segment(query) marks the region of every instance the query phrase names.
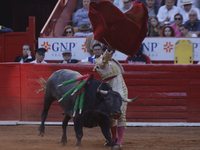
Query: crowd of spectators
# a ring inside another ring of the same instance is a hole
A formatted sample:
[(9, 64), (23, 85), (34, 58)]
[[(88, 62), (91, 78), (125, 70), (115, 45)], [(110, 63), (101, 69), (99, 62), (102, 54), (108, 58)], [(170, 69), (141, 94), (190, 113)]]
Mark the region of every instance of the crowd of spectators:
[[(137, 0), (142, 2), (146, 5), (148, 12), (149, 17), (148, 24), (148, 31), (147, 36), (152, 37), (200, 37), (200, 0)], [(101, 56), (103, 50), (102, 44), (94, 39), (92, 29), (88, 15), (89, 9), (89, 5), (91, 1), (95, 1), (98, 2), (99, 0), (78, 0), (78, 4), (76, 10), (72, 16), (72, 24), (65, 27), (62, 36), (69, 37), (86, 37), (86, 46), (92, 56), (80, 61), (83, 63), (88, 62), (93, 64), (96, 59)], [(35, 56), (36, 60), (30, 56), (30, 50), (24, 50), (25, 48), (30, 49), (30, 46), (24, 44), (23, 49), (23, 56), (17, 56), (15, 62), (20, 62), (22, 63), (27, 62), (38, 63), (46, 63), (44, 60), (45, 52), (47, 52), (43, 49), (35, 49)], [(123, 7), (119, 8), (123, 13), (125, 13), (130, 10), (134, 4), (134, 0), (108, 0), (116, 6), (116, 1), (123, 3)], [(58, 63), (77, 63), (78, 61), (76, 60), (71, 61), (71, 52), (67, 50), (62, 53), (64, 59)], [(127, 58), (127, 62), (133, 63), (133, 59), (138, 61), (139, 58), (143, 58), (144, 62), (148, 63), (149, 58), (145, 58), (147, 57), (142, 54), (143, 47), (136, 56), (132, 58)], [(0, 29), (5, 29), (2, 25)]]
[[(159, 37), (157, 36), (165, 37), (169, 37), (167, 31), (171, 31), (170, 37), (181, 37), (180, 27), (178, 26), (185, 24), (187, 27), (189, 33), (191, 33), (187, 35), (192, 35), (196, 34), (198, 38), (200, 35), (200, 0), (108, 0), (115, 5), (125, 14), (134, 5), (134, 1), (140, 1), (145, 4), (148, 10), (149, 18), (148, 24), (149, 30), (147, 36), (154, 37)], [(89, 5), (91, 1), (95, 1), (98, 2), (99, 0), (79, 0), (75, 11), (72, 16), (72, 27), (70, 28), (74, 34), (70, 34), (70, 36), (83, 36), (87, 37), (92, 35), (92, 29), (88, 15), (89, 9)], [(66, 34), (67, 26), (64, 31), (63, 36), (69, 36)]]
[[(161, 6), (160, 7), (156, 16), (154, 16), (154, 19), (159, 21), (160, 25), (160, 36), (163, 37), (167, 37), (165, 33), (168, 31), (166, 30), (170, 30), (171, 34), (170, 36), (179, 37), (181, 37), (180, 26), (183, 27), (183, 24), (187, 25), (185, 26), (190, 34), (187, 35), (191, 35), (196, 34), (199, 38), (200, 34), (200, 11), (197, 1), (193, 0), (194, 1), (190, 0), (165, 0), (165, 5)], [(151, 31), (152, 21), (150, 16), (149, 25), (149, 31)], [(151, 9), (147, 8), (149, 12), (150, 13), (153, 8), (156, 7), (155, 0), (153, 0), (151, 1), (154, 1), (154, 7)], [(154, 35), (149, 33), (148, 36), (154, 36)], [(146, 1), (150, 1), (150, 0), (146, 0)], [(167, 28), (165, 27), (168, 26)], [(171, 28), (172, 26), (172, 30)]]

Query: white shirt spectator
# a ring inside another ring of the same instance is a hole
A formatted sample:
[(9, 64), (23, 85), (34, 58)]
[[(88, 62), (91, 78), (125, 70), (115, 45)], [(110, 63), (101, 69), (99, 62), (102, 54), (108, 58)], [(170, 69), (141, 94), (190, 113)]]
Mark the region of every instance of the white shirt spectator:
[(93, 35), (93, 32), (86, 33), (82, 32), (75, 32), (77, 33), (73, 36), (78, 37), (84, 37)]
[[(30, 63), (37, 63), (37, 60), (33, 60), (35, 61), (31, 61)], [(43, 60), (41, 63), (47, 63), (47, 62)]]
[(170, 18), (169, 24), (170, 22), (170, 24), (173, 23), (174, 19), (174, 15), (178, 13), (179, 13), (179, 11), (178, 7), (174, 6), (173, 6), (171, 10), (168, 11), (167, 7), (166, 9), (166, 5), (162, 6), (161, 6), (158, 12), (157, 16), (160, 23), (164, 23), (163, 22), (167, 17)]
[(95, 59), (95, 55), (88, 57), (85, 59), (81, 60), (81, 62), (92, 62), (90, 63), (95, 64), (96, 60), (100, 57), (96, 58)]
[(88, 12), (90, 11), (85, 11), (84, 8), (80, 8), (82, 9), (78, 9), (75, 13), (72, 20), (73, 20), (74, 23), (78, 23), (76, 25), (76, 27), (80, 27), (82, 23), (83, 24), (90, 24), (90, 19), (89, 21)]
[[(183, 23), (184, 23), (189, 20), (189, 11), (187, 13), (187, 10), (186, 12), (184, 8), (180, 8), (180, 13), (183, 17)], [(193, 7), (189, 10), (194, 10), (197, 14), (197, 17), (199, 21), (200, 19), (200, 10), (198, 8), (194, 7)]]
[(24, 63), (25, 60), (26, 61), (28, 59), (32, 59), (32, 56), (28, 56), (24, 61), (22, 57), (20, 61), (20, 63)]
[(119, 8), (119, 9), (123, 7), (123, 1), (121, 0), (114, 0), (114, 3), (113, 4)]
[[(177, 7), (182, 8), (183, 8), (182, 1), (183, 0), (177, 0)], [(190, 0), (193, 2), (192, 6), (197, 7), (198, 0)]]
[(128, 9), (124, 9), (124, 8), (123, 6), (120, 10), (124, 13), (125, 13), (130, 10), (133, 6), (133, 5), (132, 3)]

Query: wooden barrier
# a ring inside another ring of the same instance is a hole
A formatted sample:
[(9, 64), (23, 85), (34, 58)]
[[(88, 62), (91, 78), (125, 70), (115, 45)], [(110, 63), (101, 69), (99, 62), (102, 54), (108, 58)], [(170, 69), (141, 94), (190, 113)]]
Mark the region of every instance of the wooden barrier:
[[(137, 101), (128, 104), (127, 113), (127, 121), (134, 122), (200, 122), (200, 78), (200, 65), (194, 65), (135, 65), (123, 64), (125, 72), (123, 75), (129, 91), (129, 98), (132, 98), (138, 95), (140, 95)], [(100, 79), (100, 77), (96, 72), (92, 72), (94, 65), (68, 64), (30, 64), (8, 63), (0, 63), (1, 73), (1, 83), (0, 87), (1, 91), (0, 100), (1, 103), (0, 108), (0, 120), (9, 120), (32, 121), (41, 121), (41, 114), (43, 107), (43, 101), (44, 91), (37, 94), (35, 91), (41, 87), (36, 81), (41, 77), (47, 79), (55, 71), (62, 69), (70, 69), (78, 71), (82, 74), (93, 73), (95, 78)], [(56, 100), (50, 109), (47, 121), (62, 121), (63, 117), (61, 108)]]

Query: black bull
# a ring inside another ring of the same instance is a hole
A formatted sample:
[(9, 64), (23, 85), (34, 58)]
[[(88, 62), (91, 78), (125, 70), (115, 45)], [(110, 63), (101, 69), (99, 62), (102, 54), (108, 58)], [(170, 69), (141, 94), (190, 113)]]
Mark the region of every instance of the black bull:
[[(109, 130), (110, 126), (110, 121), (109, 117), (115, 118), (115, 119), (119, 117), (121, 112), (120, 107), (122, 103), (122, 98), (119, 93), (113, 91), (109, 84), (106, 83), (93, 78), (92, 78), (85, 84), (85, 93), (82, 113), (76, 112), (75, 117), (72, 116), (77, 94), (71, 95), (59, 102), (60, 105), (66, 114), (63, 120), (62, 126), (63, 130), (63, 135), (61, 141), (63, 145), (67, 142), (66, 132), (66, 128), (70, 119), (73, 118), (75, 131), (77, 140), (77, 147), (81, 146), (81, 139), (83, 135), (82, 127), (94, 127), (99, 125), (104, 136), (109, 141), (111, 146), (117, 146), (111, 138), (111, 134)], [(59, 70), (53, 73), (49, 78), (46, 83), (45, 93), (44, 98), (44, 108), (42, 112), (42, 119), (41, 124), (38, 130), (38, 135), (43, 136), (45, 128), (44, 125), (49, 109), (53, 101), (61, 99), (62, 96), (79, 82), (72, 83), (67, 85), (68, 86), (60, 87), (58, 86), (64, 81), (76, 78), (82, 76), (78, 72), (70, 70), (65, 69), (63, 70)], [(97, 92), (97, 88), (101, 85), (101, 90)]]

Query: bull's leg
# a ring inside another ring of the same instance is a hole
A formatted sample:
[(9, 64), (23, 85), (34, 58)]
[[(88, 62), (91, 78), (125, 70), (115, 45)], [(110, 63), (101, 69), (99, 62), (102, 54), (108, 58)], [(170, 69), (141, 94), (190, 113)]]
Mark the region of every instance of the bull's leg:
[(100, 119), (101, 121), (100, 120), (99, 125), (104, 136), (107, 140), (108, 141), (110, 146), (112, 147), (117, 144), (112, 140), (110, 130), (110, 125), (111, 125), (109, 117), (104, 117), (106, 118)]
[(63, 133), (61, 141), (61, 145), (63, 145), (64, 147), (65, 143), (67, 143), (67, 140), (66, 131), (68, 123), (71, 118), (71, 117), (66, 114), (65, 115), (65, 116), (63, 120), (62, 126), (63, 130)]
[(76, 115), (73, 120), (74, 120), (74, 128), (76, 135), (77, 141), (76, 148), (81, 147), (82, 147), (81, 142), (81, 140), (83, 136), (83, 132), (82, 127), (83, 129), (82, 118), (78, 115), (79, 116)]
[(38, 135), (43, 136), (44, 134), (44, 132), (45, 128), (44, 123), (48, 114), (48, 111), (53, 101), (54, 101), (53, 98), (49, 98), (45, 96), (44, 103), (44, 109), (43, 109), (41, 118), (42, 118), (40, 127), (39, 127), (38, 131)]

